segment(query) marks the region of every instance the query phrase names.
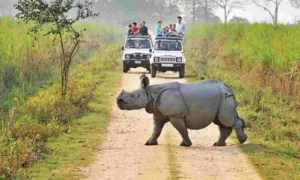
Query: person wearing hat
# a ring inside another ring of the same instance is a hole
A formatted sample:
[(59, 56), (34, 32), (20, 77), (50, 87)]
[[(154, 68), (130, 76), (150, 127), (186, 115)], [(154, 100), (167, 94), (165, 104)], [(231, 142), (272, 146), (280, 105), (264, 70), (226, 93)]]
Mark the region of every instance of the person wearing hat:
[(182, 23), (182, 18), (183, 17), (179, 16), (176, 18), (178, 19), (178, 23), (176, 25), (176, 30), (180, 35), (184, 36), (184, 35), (186, 32), (186, 27), (184, 23)]

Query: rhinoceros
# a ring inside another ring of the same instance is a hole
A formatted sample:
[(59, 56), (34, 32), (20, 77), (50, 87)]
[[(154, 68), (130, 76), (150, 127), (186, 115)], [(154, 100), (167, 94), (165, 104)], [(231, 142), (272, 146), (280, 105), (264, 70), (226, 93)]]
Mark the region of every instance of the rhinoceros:
[(145, 108), (148, 113), (153, 114), (154, 124), (154, 129), (152, 135), (145, 145), (158, 145), (158, 140), (165, 123), (170, 122), (178, 131), (182, 135), (183, 140), (180, 146), (184, 146), (188, 147), (192, 145), (191, 141), (188, 134), (188, 129), (193, 130), (198, 130), (206, 127), (212, 123), (212, 122), (219, 126), (220, 134), (219, 140), (212, 145), (217, 146), (226, 146), (226, 140), (232, 132), (232, 129), (235, 129), (239, 141), (242, 145), (247, 140), (247, 136), (244, 132), (245, 121), (239, 117), (236, 108), (237, 107), (234, 93), (231, 88), (221, 81), (215, 80), (207, 80), (191, 83), (184, 83), (172, 82), (161, 84), (149, 85), (149, 79), (145, 74), (140, 77), (140, 88), (136, 90), (129, 92), (122, 90), (117, 99), (117, 105), (122, 110), (136, 110)]

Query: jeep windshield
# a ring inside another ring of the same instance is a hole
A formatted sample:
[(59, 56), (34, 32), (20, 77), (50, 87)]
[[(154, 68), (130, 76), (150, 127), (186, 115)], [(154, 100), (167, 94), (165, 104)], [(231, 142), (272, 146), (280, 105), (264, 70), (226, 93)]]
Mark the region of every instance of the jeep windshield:
[(158, 40), (160, 41), (156, 41), (154, 49), (158, 51), (182, 51), (182, 45), (180, 41), (176, 41), (172, 40), (174, 41), (166, 40)]
[(126, 43), (125, 48), (130, 49), (151, 49), (151, 44), (149, 40), (147, 39), (128, 39)]

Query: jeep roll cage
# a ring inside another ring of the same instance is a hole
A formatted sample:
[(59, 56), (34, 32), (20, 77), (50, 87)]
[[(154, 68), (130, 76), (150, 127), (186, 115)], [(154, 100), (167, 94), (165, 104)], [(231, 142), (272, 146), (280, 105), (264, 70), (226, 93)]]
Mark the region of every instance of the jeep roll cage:
[(174, 36), (162, 37), (158, 36), (154, 39), (157, 40), (177, 40), (182, 41), (183, 40), (182, 37), (178, 37)]

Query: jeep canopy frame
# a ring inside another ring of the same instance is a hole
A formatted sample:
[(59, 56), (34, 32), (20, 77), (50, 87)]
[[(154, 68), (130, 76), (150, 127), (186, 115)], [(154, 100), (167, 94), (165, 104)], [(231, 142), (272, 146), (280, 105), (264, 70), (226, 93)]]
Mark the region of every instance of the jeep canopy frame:
[(167, 37), (159, 37), (159, 36), (154, 39), (156, 40), (175, 40), (179, 41), (177, 40), (182, 41), (183, 40), (182, 37), (171, 37), (173, 36), (169, 37), (171, 36)]
[(127, 38), (150, 38), (151, 40), (151, 35), (128, 35)]

